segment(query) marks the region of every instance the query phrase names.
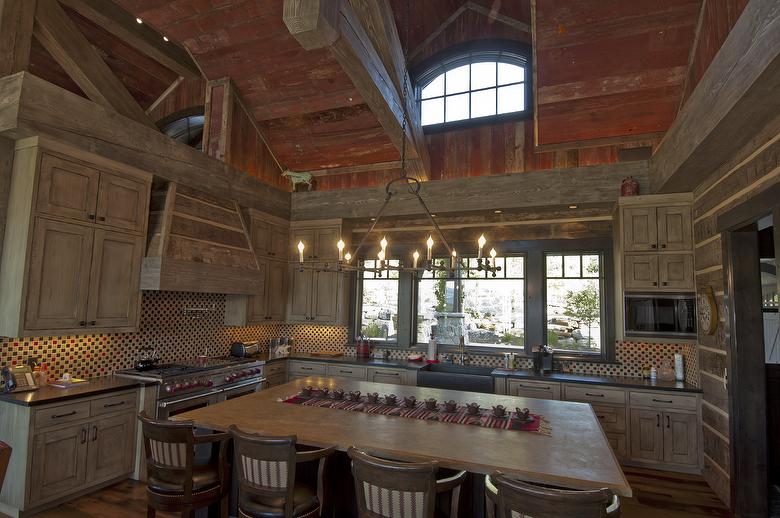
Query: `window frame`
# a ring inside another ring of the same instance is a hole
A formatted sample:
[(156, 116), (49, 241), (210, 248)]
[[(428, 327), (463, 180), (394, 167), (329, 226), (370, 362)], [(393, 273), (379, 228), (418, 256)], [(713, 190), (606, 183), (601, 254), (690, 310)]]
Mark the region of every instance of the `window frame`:
[[(527, 317), (528, 301), (527, 264), (527, 258), (525, 253), (521, 252), (514, 253), (500, 254), (499, 258), (519, 257), (523, 257), (523, 277), (499, 277), (500, 273), (498, 273), (496, 278), (492, 278), (489, 273), (486, 279), (492, 282), (499, 282), (502, 280), (521, 280), (523, 284), (523, 331), (525, 339), (528, 321)], [(419, 309), (419, 286), (421, 281), (426, 280), (436, 280), (436, 278), (430, 278), (426, 279), (419, 277), (414, 280), (414, 284), (412, 304), (413, 311), (412, 315), (411, 330), (412, 334), (410, 342), (418, 347), (427, 347), (427, 344), (423, 343), (417, 341), (417, 336)], [(492, 345), (488, 344), (471, 345), (467, 344), (467, 349), (475, 353), (487, 351), (524, 352), (528, 345), (521, 347), (496, 344)], [(459, 344), (440, 344), (440, 348), (455, 348)], [(475, 255), (461, 257), (460, 262), (464, 259), (476, 259)], [(474, 277), (467, 277), (462, 280), (482, 280), (482, 277), (478, 278)], [(440, 257), (436, 256), (434, 260), (448, 260), (448, 257)], [(456, 297), (459, 298), (459, 290), (456, 290)]]
[[(401, 282), (403, 273), (399, 272), (398, 278), (394, 279), (383, 277), (378, 279), (375, 277), (367, 279), (361, 275), (364, 272), (355, 272), (354, 278), (355, 288), (351, 291), (355, 293), (354, 310), (354, 315), (351, 316), (351, 323), (350, 328), (354, 331), (353, 336), (356, 337), (361, 335), (362, 331), (363, 290), (363, 281), (368, 280), (382, 280), (388, 281), (395, 280), (398, 284), (397, 316), (398, 320), (396, 328), (396, 340), (385, 340), (369, 337), (368, 340), (371, 344), (392, 347), (399, 347), (401, 332), (401, 323), (402, 295)], [(358, 263), (363, 264), (367, 260), (374, 260), (372, 259), (361, 259)], [(392, 261), (398, 261), (398, 264), (403, 264), (402, 260), (390, 259)]]
[[(434, 133), (483, 125), (532, 118), (534, 109), (533, 100), (533, 70), (531, 58), (532, 54), (531, 47), (527, 44), (512, 40), (486, 39), (454, 46), (432, 56), (416, 66), (413, 72), (415, 100), (421, 118), (422, 108), (421, 92), (430, 82), (448, 71), (464, 65), (482, 62), (506, 63), (521, 66), (524, 70), (524, 80), (513, 84), (523, 84), (525, 97), (524, 110), (458, 120), (422, 126), (424, 133)], [(452, 95), (469, 94), (469, 116), (471, 112), (471, 92), (496, 88), (497, 95), (499, 85), (472, 90), (470, 82), (469, 89)], [(447, 96), (446, 91), (440, 97), (444, 100), (446, 117), (446, 100)], [(498, 103), (498, 94), (495, 101)]]
[[(562, 279), (599, 280), (599, 286), (601, 351), (597, 353), (580, 351), (573, 351), (565, 349), (554, 349), (556, 357), (561, 358), (575, 359), (590, 358), (607, 359), (604, 350), (610, 337), (608, 322), (611, 320), (608, 311), (608, 292), (607, 285), (608, 273), (606, 269), (606, 252), (602, 250), (585, 250), (551, 251), (546, 251), (541, 255), (544, 267), (542, 283), (542, 288), (543, 329), (545, 340), (547, 335), (549, 322), (547, 295), (547, 287), (549, 279)], [(562, 277), (547, 277), (547, 256), (580, 256), (580, 277), (565, 277), (565, 259), (562, 259)], [(600, 259), (599, 272), (598, 277), (582, 277), (582, 257), (588, 255), (598, 255)]]

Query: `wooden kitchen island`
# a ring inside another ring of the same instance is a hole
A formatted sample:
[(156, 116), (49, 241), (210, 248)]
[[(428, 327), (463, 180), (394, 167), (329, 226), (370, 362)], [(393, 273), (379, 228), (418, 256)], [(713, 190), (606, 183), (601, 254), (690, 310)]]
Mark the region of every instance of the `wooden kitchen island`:
[[(311, 377), (178, 415), (171, 419), (193, 421), (200, 427), (224, 431), (233, 424), (247, 431), (268, 435), (296, 435), (300, 444), (315, 447), (334, 445), (342, 452), (352, 446), (393, 458), (437, 460), (442, 467), (484, 475), (497, 470), (516, 475), (524, 480), (581, 489), (608, 488), (622, 496), (631, 496), (631, 489), (592, 409), (589, 404), (526, 398), (357, 381), (341, 378)], [(532, 413), (543, 415), (552, 427), (551, 435), (440, 422), (282, 403), (281, 400), (294, 395), (307, 385), (358, 391), (362, 393), (396, 394), (400, 400), (413, 394), (418, 400), (433, 397), (440, 402), (453, 399), (462, 404), (476, 402), (485, 409), (500, 403), (510, 409), (528, 407)]]

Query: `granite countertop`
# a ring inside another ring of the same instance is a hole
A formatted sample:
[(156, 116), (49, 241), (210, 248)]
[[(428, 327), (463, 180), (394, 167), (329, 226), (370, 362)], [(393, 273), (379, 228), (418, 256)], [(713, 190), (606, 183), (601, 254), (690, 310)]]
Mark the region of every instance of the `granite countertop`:
[(519, 370), (511, 371), (504, 369), (496, 369), (491, 374), (496, 377), (517, 378), (560, 382), (592, 384), (632, 388), (700, 393), (701, 389), (685, 382), (644, 379), (640, 377), (608, 376), (581, 374), (569, 374), (561, 373), (539, 374), (529, 370)]
[(68, 388), (60, 388), (49, 385), (41, 387), (36, 391), (0, 393), (0, 401), (25, 406), (34, 406), (60, 402), (76, 398), (85, 397), (140, 387), (144, 385), (143, 381), (122, 378), (110, 376), (90, 379), (87, 383)]
[(415, 362), (399, 359), (393, 359), (387, 360), (372, 358), (361, 358), (354, 356), (346, 355), (342, 355), (331, 357), (320, 356), (302, 352), (293, 352), (290, 356), (278, 358), (268, 358), (268, 353), (262, 353), (253, 357), (253, 358), (267, 363), (285, 360), (295, 360), (314, 361), (324, 363), (336, 363), (377, 367), (398, 368), (413, 370), (418, 370), (425, 366), (426, 362)]

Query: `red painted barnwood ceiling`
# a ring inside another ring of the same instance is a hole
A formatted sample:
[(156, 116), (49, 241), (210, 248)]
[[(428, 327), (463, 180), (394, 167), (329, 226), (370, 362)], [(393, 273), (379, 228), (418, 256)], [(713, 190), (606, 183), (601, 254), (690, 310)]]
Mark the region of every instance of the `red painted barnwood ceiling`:
[(546, 0), (536, 2), (536, 16), (537, 144), (544, 145), (663, 132), (670, 126), (678, 110), (700, 8), (702, 0), (643, 0), (621, 1), (589, 0)]
[(254, 0), (227, 2), (196, 0), (117, 0), (120, 5), (164, 34), (188, 47), (209, 80), (230, 76), (238, 88), (247, 106), (266, 129), (272, 149), (283, 166), (295, 170), (307, 170), (393, 160), (398, 159), (398, 153), (336, 60), (325, 50), (305, 51), (290, 34), (282, 20), (282, 0)]

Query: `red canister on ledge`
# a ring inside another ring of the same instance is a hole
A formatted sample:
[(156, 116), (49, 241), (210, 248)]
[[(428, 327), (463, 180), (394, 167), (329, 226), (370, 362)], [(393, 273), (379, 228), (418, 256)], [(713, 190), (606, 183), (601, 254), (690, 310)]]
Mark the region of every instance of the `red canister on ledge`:
[(356, 356), (359, 358), (369, 358), (371, 354), (371, 350), (370, 341), (364, 337), (360, 337), (356, 338)]

